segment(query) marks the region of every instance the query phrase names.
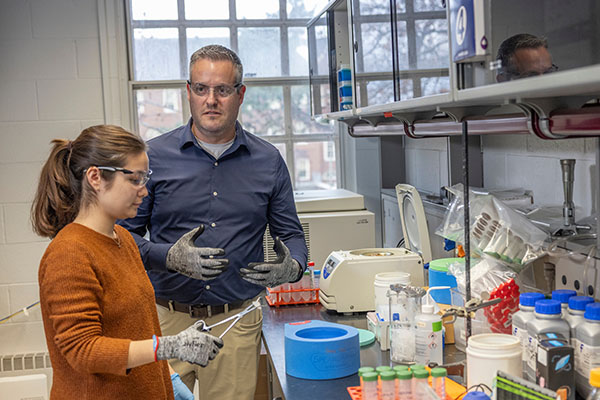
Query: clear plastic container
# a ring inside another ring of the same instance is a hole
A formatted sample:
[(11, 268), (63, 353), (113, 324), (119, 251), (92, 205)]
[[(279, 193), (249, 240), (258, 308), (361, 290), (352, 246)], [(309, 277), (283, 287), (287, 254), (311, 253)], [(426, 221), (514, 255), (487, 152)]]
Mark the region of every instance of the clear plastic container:
[(367, 372), (362, 375), (363, 384), (362, 385), (362, 400), (378, 400), (378, 374), (375, 372)]
[(312, 286), (313, 288), (317, 289), (320, 287), (319, 280), (320, 282), (321, 271), (319, 270), (313, 270), (312, 281)]
[(305, 291), (301, 292), (301, 297), (303, 301), (308, 301), (312, 299), (312, 293), (309, 289), (313, 288), (312, 287), (311, 278), (311, 273), (308, 269), (304, 273), (303, 277), (301, 279), (301, 286), (303, 290)]
[(291, 301), (291, 294), (289, 291), (291, 289), (290, 283), (285, 283), (280, 286), (281, 290), (286, 291), (288, 291), (287, 293), (280, 293), (280, 298), (283, 302), (288, 303)]
[(397, 398), (400, 400), (413, 400), (413, 394), (412, 383), (413, 373), (408, 370), (396, 370), (397, 386)]
[(395, 386), (396, 374), (392, 369), (386, 371), (380, 372), (381, 388), (381, 395), (380, 400), (395, 400), (395, 391), (396, 393)]
[(600, 400), (600, 368), (596, 368), (591, 370), (589, 379), (589, 383), (593, 389), (589, 396), (588, 396), (586, 400)]
[(365, 366), (367, 367), (360, 367), (357, 372), (360, 380), (360, 385), (362, 389), (363, 386), (363, 382), (362, 375), (366, 373), (375, 372), (375, 369), (372, 367)]
[(444, 399), (446, 395), (445, 381), (447, 374), (447, 369), (439, 367), (431, 369), (432, 383), (432, 387), (440, 399)]
[(424, 398), (428, 395), (424, 390), (425, 387), (429, 387), (428, 382), (429, 372), (425, 369), (416, 369), (415, 370), (413, 366), (413, 381), (412, 379), (413, 387), (413, 395), (414, 399), (420, 399)]

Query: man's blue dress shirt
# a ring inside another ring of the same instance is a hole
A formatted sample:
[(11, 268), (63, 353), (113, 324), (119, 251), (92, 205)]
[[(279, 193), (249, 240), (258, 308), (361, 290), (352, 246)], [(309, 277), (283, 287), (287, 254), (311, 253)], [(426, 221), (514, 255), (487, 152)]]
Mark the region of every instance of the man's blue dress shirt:
[[(289, 174), (284, 161), (276, 148), (264, 140), (246, 131), (237, 122), (235, 140), (230, 148), (217, 160), (198, 145), (191, 132), (191, 118), (188, 124), (149, 141), (148, 146), (149, 166), (153, 173), (147, 185), (148, 193), (134, 218), (118, 222), (131, 232), (137, 243), (157, 297), (189, 304), (219, 305), (252, 298), (265, 288), (244, 281), (239, 274), (239, 269), (253, 262), (264, 260), (263, 236), (268, 223), (272, 237), (279, 236), (288, 247), (292, 256), (304, 269), (307, 261), (307, 250), (302, 228), (297, 216)], [(203, 281), (194, 279), (166, 270), (166, 256), (169, 249), (182, 235), (202, 224), (206, 227), (195, 243), (199, 247), (223, 248), (230, 262), (227, 270), (213, 280)], [(143, 238), (148, 230), (150, 241)]]

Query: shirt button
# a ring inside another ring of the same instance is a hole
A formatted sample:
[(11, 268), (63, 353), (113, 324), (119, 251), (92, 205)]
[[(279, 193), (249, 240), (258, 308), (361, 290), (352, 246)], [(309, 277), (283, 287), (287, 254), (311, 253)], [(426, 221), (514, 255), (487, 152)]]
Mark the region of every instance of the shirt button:
[(206, 290), (210, 290), (210, 285), (206, 285), (205, 288)]
[(215, 190), (213, 193), (213, 196), (217, 196), (218, 194)]
[(215, 161), (214, 166), (218, 166), (218, 162), (216, 162)]
[(216, 225), (217, 224), (213, 222), (212, 224), (211, 222), (211, 227), (215, 227)]

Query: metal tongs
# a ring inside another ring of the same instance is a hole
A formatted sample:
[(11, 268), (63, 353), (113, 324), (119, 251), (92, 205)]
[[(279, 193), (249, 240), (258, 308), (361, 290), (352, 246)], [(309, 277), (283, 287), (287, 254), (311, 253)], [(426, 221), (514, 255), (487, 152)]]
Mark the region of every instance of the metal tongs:
[(502, 298), (496, 298), (488, 301), (484, 301), (477, 298), (473, 298), (466, 303), (464, 307), (453, 306), (448, 308), (444, 311), (443, 318), (450, 316), (454, 318), (448, 323), (454, 323), (457, 317), (465, 317), (469, 315), (473, 318), (475, 312), (479, 309), (494, 305), (500, 303), (502, 300)]
[(242, 317), (256, 309), (261, 308), (260, 299), (257, 299), (242, 311), (229, 317), (222, 320), (212, 325), (207, 325), (204, 320), (200, 320), (195, 323), (196, 328), (200, 330), (205, 332), (209, 332), (214, 327), (225, 323), (231, 321), (233, 321), (224, 331), (218, 338), (222, 338)]

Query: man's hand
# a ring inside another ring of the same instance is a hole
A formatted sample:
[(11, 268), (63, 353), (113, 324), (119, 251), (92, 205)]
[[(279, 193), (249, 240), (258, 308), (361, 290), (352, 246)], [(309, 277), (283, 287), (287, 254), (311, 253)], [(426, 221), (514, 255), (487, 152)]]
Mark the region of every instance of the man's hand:
[(220, 258), (215, 260), (214, 256), (223, 256), (225, 253), (223, 249), (217, 248), (200, 248), (195, 246), (194, 242), (204, 230), (204, 224), (184, 234), (169, 250), (166, 259), (166, 265), (168, 270), (174, 271), (195, 279), (206, 280), (215, 278), (225, 270), (229, 262), (228, 259)]
[(275, 250), (277, 257), (276, 261), (266, 262), (257, 262), (249, 263), (247, 268), (241, 268), (240, 271), (242, 278), (249, 282), (266, 287), (274, 287), (297, 279), (301, 270), (299, 263), (292, 258), (288, 249), (277, 236), (275, 239)]
[(214, 359), (223, 345), (223, 341), (219, 338), (200, 331), (204, 321), (198, 321), (193, 325), (176, 335), (159, 337), (156, 352), (157, 360), (166, 360), (174, 358), (191, 363), (203, 366), (207, 365), (209, 360)]

